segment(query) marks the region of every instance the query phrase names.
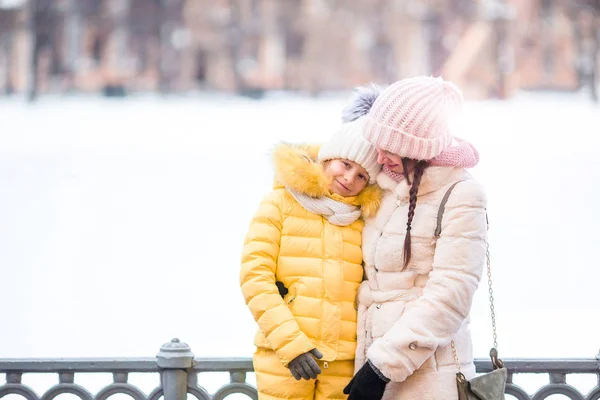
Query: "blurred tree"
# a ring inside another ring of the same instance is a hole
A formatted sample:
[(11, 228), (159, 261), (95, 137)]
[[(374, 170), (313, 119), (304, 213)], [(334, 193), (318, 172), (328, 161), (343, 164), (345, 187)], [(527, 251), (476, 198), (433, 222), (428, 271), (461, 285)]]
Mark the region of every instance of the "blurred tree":
[(160, 13), (162, 10), (161, 0), (132, 0), (128, 17), (128, 24), (130, 32), (130, 41), (131, 51), (135, 54), (137, 63), (136, 68), (138, 72), (143, 72), (150, 67), (153, 60), (151, 56), (153, 52), (158, 46), (160, 42), (161, 28), (161, 20), (163, 17)]
[(229, 24), (228, 28), (229, 38), (229, 50), (232, 66), (232, 71), (234, 79), (234, 88), (237, 93), (245, 91), (245, 83), (240, 72), (241, 52), (241, 47), (244, 34), (240, 9), (240, 2), (237, 0), (229, 0)]
[(573, 35), (577, 54), (576, 59), (576, 68), (578, 79), (579, 87), (588, 87), (592, 98), (596, 103), (599, 99), (600, 81), (600, 67), (598, 59), (600, 56), (600, 0), (575, 0), (570, 8), (570, 14), (573, 26)]
[(184, 0), (159, 0), (159, 7), (158, 12), (160, 24), (159, 30), (160, 44), (159, 90), (164, 93), (172, 91), (175, 87), (177, 78), (179, 77), (181, 64), (181, 49), (186, 41), (185, 32), (183, 28), (183, 12)]
[(29, 7), (30, 14), (29, 29), (31, 33), (32, 43), (31, 72), (31, 78), (28, 99), (33, 102), (36, 99), (39, 91), (39, 77), (40, 73), (39, 66), (41, 52), (52, 47), (56, 23), (56, 17), (55, 0), (30, 0)]
[(371, 70), (376, 79), (383, 82), (393, 82), (396, 77), (396, 64), (394, 56), (393, 45), (387, 32), (386, 17), (391, 7), (391, 1), (387, 0), (379, 0), (373, 6), (371, 13), (367, 14), (367, 18), (370, 15), (371, 24), (370, 25), (371, 32), (373, 33), (374, 39), (369, 52), (370, 58)]
[(14, 8), (0, 8), (0, 62), (5, 65), (0, 64), (0, 72), (4, 72), (5, 75), (4, 80), (5, 82), (3, 90), (4, 94), (8, 95), (13, 93), (14, 89), (14, 85), (12, 80), (11, 67), (11, 62), (13, 47), (14, 32), (17, 27), (17, 19), (18, 9)]
[(303, 24), (302, 6), (303, 0), (281, 0), (277, 2), (276, 20), (277, 28), (283, 38), (284, 54), (285, 58), (283, 76), (283, 89), (294, 89), (297, 87), (296, 80), (297, 70), (304, 56), (306, 39), (305, 24)]
[(469, 22), (473, 21), (476, 14), (477, 6), (477, 1), (473, 0), (439, 0), (428, 3), (426, 2), (422, 3), (427, 6), (426, 21), (428, 27), (429, 37), (430, 69), (433, 74), (440, 74), (443, 66), (453, 50), (456, 44)]

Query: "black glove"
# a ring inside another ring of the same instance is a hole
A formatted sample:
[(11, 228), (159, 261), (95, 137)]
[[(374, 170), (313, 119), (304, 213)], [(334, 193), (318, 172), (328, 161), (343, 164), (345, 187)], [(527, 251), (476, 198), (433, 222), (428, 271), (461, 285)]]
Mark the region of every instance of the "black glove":
[(307, 380), (316, 379), (317, 375), (321, 373), (321, 370), (318, 364), (313, 357), (313, 356), (320, 360), (323, 356), (316, 348), (308, 352), (300, 355), (295, 358), (289, 363), (288, 367), (296, 380), (303, 378)]
[(283, 297), (288, 293), (288, 290), (281, 281), (276, 281), (276, 285), (278, 289), (280, 295)]
[(368, 360), (357, 372), (348, 385), (344, 388), (343, 393), (349, 395), (348, 400), (380, 400), (383, 396), (386, 385), (389, 380), (371, 364)]

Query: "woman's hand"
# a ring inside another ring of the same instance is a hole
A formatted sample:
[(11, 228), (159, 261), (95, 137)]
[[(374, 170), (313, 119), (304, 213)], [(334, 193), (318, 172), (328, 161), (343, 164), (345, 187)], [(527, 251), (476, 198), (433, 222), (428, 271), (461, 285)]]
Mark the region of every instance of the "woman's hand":
[(344, 388), (343, 393), (349, 395), (348, 400), (380, 400), (383, 396), (387, 382), (389, 382), (389, 379), (385, 378), (382, 373), (373, 366), (369, 360), (359, 369), (348, 385)]

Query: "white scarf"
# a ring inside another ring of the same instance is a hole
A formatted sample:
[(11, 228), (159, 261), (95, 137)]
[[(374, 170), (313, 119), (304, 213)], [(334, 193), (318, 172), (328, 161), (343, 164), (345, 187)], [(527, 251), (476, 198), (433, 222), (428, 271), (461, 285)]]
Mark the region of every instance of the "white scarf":
[(308, 211), (325, 217), (331, 224), (339, 226), (347, 226), (359, 219), (361, 215), (361, 211), (359, 207), (341, 202), (327, 197), (314, 198), (307, 195), (293, 190), (294, 189), (286, 188), (299, 203)]

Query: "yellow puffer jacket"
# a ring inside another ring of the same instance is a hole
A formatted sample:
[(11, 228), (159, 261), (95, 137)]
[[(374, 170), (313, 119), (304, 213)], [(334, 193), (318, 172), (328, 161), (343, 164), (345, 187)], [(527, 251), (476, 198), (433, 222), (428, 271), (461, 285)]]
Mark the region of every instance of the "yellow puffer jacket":
[[(255, 341), (257, 347), (274, 350), (284, 366), (299, 355), (316, 347), (323, 355), (323, 361), (350, 360), (355, 358), (357, 312), (355, 306), (358, 287), (363, 278), (361, 242), (363, 223), (362, 218), (347, 226), (335, 226), (323, 217), (305, 210), (289, 193), (286, 187), (313, 197), (326, 196), (360, 206), (364, 217), (373, 215), (379, 207), (381, 192), (377, 186), (368, 186), (357, 197), (345, 198), (329, 192), (329, 186), (321, 164), (316, 161), (317, 147), (280, 144), (273, 153), (276, 176), (274, 190), (265, 197), (252, 221), (244, 243), (240, 281), (245, 300), (259, 326)], [(289, 291), (283, 299), (278, 291), (275, 281), (281, 281)]]

